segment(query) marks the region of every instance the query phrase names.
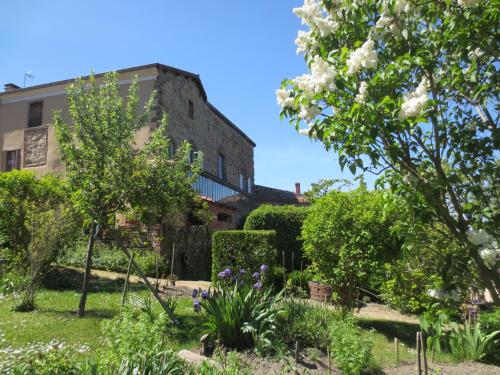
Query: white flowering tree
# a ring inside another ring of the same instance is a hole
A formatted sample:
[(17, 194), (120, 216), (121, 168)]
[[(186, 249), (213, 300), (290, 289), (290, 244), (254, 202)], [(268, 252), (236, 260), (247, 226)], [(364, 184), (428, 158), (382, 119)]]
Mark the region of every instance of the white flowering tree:
[(451, 0), (393, 0), (379, 1), (305, 0), (304, 6), (293, 10), (302, 20), (305, 30), (299, 31), (296, 41), (298, 54), (304, 54), (310, 72), (291, 80), (284, 80), (276, 95), (283, 116), (287, 117), (300, 133), (322, 142), (326, 148), (338, 152), (340, 167), (347, 167), (354, 173), (358, 170), (373, 172), (381, 176), (380, 182), (408, 200), (419, 215), (438, 219), (464, 247), (481, 281), (490, 292), (496, 304), (500, 304), (499, 251), (497, 243), (499, 227), (498, 109), (498, 62), (499, 40), (496, 34), (500, 9), (497, 1)]

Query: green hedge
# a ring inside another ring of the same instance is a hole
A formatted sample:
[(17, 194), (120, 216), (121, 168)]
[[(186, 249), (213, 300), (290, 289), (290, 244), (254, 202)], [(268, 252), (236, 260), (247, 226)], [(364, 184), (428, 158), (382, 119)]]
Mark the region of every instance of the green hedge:
[(310, 211), (308, 207), (300, 207), (288, 205), (286, 206), (276, 206), (265, 204), (251, 212), (246, 221), (244, 227), (245, 230), (275, 230), (277, 234), (277, 245), (278, 255), (277, 264), (282, 265), (282, 252), (285, 252), (285, 266), (288, 272), (292, 271), (292, 254), (294, 254), (293, 268), (299, 271), (302, 259), (302, 250), (303, 242), (299, 239), (303, 222)]
[(266, 231), (250, 230), (234, 230), (232, 231), (218, 231), (213, 234), (212, 241), (212, 281), (216, 282), (218, 273), (228, 268), (235, 272), (242, 268), (250, 272), (258, 271), (260, 265), (264, 264), (272, 266), (276, 258), (277, 252), (275, 245), (276, 243), (276, 232), (273, 230)]
[[(128, 266), (128, 259), (122, 251), (115, 247), (101, 243), (95, 243), (92, 261), (92, 269), (126, 273)], [(85, 267), (87, 244), (84, 240), (77, 243), (76, 247), (71, 249), (60, 256), (57, 261), (58, 264), (81, 268)], [(153, 250), (137, 249), (129, 249), (136, 254), (134, 258), (146, 275), (152, 277), (156, 277), (156, 269), (155, 254)], [(158, 260), (159, 264), (159, 270), (160, 276), (169, 272), (167, 268), (165, 260), (160, 257)], [(136, 273), (132, 268), (132, 274)]]

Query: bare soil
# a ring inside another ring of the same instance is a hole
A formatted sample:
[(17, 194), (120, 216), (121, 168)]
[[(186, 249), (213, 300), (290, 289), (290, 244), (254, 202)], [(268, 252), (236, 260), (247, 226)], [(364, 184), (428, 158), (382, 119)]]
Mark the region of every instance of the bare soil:
[[(431, 364), (429, 368), (429, 375), (500, 375), (500, 367), (474, 362), (462, 362), (464, 363), (448, 364)], [(404, 365), (392, 368), (385, 369), (384, 373), (388, 375), (413, 375), (418, 374), (417, 364), (410, 364), (408, 365)]]

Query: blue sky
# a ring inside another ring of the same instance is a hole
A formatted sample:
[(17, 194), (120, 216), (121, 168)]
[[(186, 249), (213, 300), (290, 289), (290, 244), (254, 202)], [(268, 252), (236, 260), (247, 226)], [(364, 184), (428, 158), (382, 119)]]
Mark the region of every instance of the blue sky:
[[(296, 56), (294, 40), (301, 21), (290, 11), (302, 2), (295, 0), (218, 0), (214, 1), (198, 0), (185, 1), (163, 0), (120, 1), (100, 0), (71, 1), (65, 0), (0, 0), (0, 84), (11, 82), (22, 85), (25, 72), (32, 71), (35, 78), (26, 84), (33, 85), (85, 75), (91, 70), (101, 72), (158, 62), (200, 74), (210, 101), (255, 141), (255, 183), (293, 191), (295, 182), (300, 181), (306, 190), (312, 182), (328, 178), (353, 178), (349, 171), (341, 173), (335, 155), (324, 150), (323, 146), (297, 134), (287, 122), (280, 120), (274, 92), (283, 78), (292, 78), (305, 72), (305, 65), (302, 56)], [(367, 176), (367, 182), (373, 181), (373, 176)]]

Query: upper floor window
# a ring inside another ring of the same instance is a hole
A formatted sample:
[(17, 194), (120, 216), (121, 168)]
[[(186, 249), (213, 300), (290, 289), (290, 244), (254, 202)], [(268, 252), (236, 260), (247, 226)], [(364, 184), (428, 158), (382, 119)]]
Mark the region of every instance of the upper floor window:
[(21, 150), (14, 150), (10, 151), (6, 151), (5, 154), (5, 171), (7, 172), (11, 171), (15, 169), (20, 169), (21, 163)]
[(192, 101), (190, 99), (188, 103), (188, 107), (189, 115), (190, 119), (194, 119), (194, 106)]
[(225, 171), (225, 157), (224, 155), (219, 153), (218, 156), (217, 175), (220, 179), (224, 179), (226, 178)]
[(36, 102), (30, 103), (29, 108), (28, 123), (28, 127), (34, 127), (41, 126), (42, 124), (42, 114), (43, 102), (39, 101), (41, 102)]
[(242, 190), (244, 190), (245, 184), (245, 178), (243, 174), (240, 174), (239, 179), (239, 183), (241, 191)]
[(250, 195), (252, 192), (252, 179), (250, 176), (247, 180), (247, 191)]

